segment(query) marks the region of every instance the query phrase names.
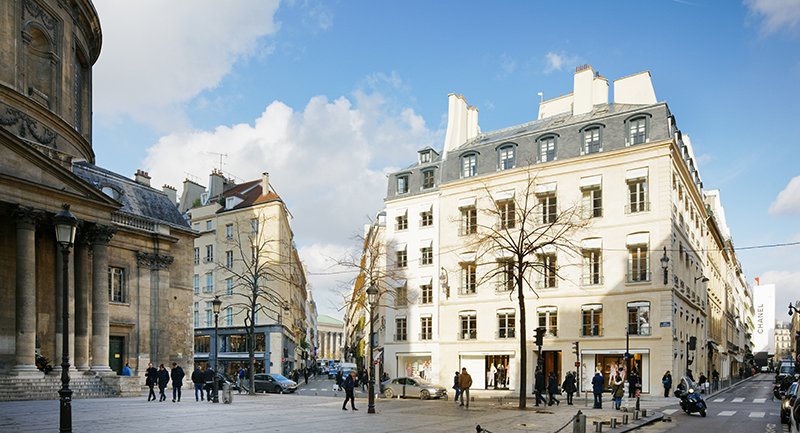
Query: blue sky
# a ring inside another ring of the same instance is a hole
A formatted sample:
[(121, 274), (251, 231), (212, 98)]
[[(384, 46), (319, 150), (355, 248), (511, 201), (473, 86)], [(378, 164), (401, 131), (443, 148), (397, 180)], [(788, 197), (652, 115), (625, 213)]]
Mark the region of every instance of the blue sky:
[[(487, 131), (536, 119), (540, 91), (548, 98), (571, 91), (574, 67), (587, 62), (611, 80), (649, 69), (658, 99), (667, 101), (681, 129), (691, 136), (706, 189), (720, 189), (736, 247), (800, 241), (800, 137), (792, 127), (800, 115), (800, 2), (796, 0), (748, 0), (744, 2), (702, 0), (539, 2), (408, 1), (404, 2), (230, 0), (223, 9), (212, 0), (114, 2), (96, 0), (104, 37), (102, 52), (94, 72), (94, 146), (100, 165), (130, 176), (139, 168), (149, 171), (156, 185), (168, 183), (179, 187), (185, 176), (196, 176), (204, 185), (212, 168), (220, 166), (218, 153), (228, 153), (222, 170), (242, 180), (255, 179), (265, 170), (295, 216), (293, 225), (321, 313), (335, 313), (342, 276), (320, 274), (330, 269), (327, 257), (339, 257), (355, 245), (353, 238), (381, 207), (386, 188), (385, 173), (413, 162), (416, 149), (429, 145), (440, 150), (443, 142), (448, 92), (461, 93), (480, 110), (480, 129)], [(800, 246), (738, 252), (747, 275), (778, 284), (779, 306), (800, 295)], [(785, 317), (781, 306), (776, 317)]]

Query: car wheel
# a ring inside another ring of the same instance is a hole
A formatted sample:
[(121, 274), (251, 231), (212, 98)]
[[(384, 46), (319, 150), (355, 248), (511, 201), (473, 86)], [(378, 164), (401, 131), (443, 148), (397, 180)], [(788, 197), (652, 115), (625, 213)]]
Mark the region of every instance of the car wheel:
[(386, 388), (384, 391), (384, 396), (389, 399), (393, 398), (394, 394), (393, 390), (390, 388)]
[(423, 400), (426, 400), (430, 398), (430, 393), (426, 390), (422, 390), (420, 394), (420, 398)]
[(284, 391), (282, 387), (279, 387), (278, 389), (278, 393), (280, 394), (284, 394)]

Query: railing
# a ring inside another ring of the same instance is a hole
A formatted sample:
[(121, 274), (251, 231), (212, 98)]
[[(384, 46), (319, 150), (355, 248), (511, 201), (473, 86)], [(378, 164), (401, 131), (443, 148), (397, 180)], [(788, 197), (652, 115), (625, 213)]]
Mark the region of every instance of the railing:
[(117, 212), (111, 213), (111, 219), (112, 223), (147, 231), (153, 232), (157, 231), (158, 224), (148, 219), (128, 214)]
[(473, 340), (477, 339), (477, 330), (471, 330), (467, 331), (462, 331), (457, 333), (457, 339), (460, 340)]
[(475, 295), (477, 292), (477, 286), (474, 284), (470, 285), (466, 286), (468, 287), (459, 287), (459, 295)]
[(495, 338), (498, 339), (512, 339), (516, 338), (516, 336), (515, 329), (508, 329), (503, 331), (499, 331), (499, 330), (495, 332)]
[(582, 277), (581, 281), (581, 285), (584, 286), (598, 286), (603, 284), (603, 276), (599, 275), (593, 275), (589, 276), (586, 276)]
[(639, 201), (630, 203), (625, 206), (625, 213), (628, 214), (650, 211), (650, 201)]
[(631, 272), (629, 271), (626, 275), (626, 282), (630, 283), (651, 282), (651, 272)]

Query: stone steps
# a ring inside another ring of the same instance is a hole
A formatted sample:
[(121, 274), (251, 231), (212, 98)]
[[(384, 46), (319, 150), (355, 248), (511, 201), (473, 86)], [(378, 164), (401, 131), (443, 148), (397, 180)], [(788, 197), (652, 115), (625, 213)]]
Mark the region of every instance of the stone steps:
[[(62, 388), (60, 375), (49, 375), (42, 378), (22, 378), (10, 376), (0, 376), (0, 401), (37, 400), (52, 400), (59, 399), (58, 391)], [(73, 399), (118, 397), (120, 393), (104, 383), (100, 377), (79, 375), (81, 376), (71, 377), (69, 387), (73, 392)]]

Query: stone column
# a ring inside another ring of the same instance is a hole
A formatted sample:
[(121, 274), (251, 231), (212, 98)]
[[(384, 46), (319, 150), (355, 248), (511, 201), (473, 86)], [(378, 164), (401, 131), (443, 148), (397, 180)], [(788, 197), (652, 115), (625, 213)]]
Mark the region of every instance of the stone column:
[(75, 368), (80, 371), (89, 371), (89, 320), (88, 316), (89, 294), (89, 245), (85, 233), (81, 233), (75, 245), (74, 269), (75, 295), (74, 334), (74, 360)]
[(15, 306), (16, 311), (15, 322), (16, 326), (15, 345), (15, 364), (11, 370), (12, 374), (19, 375), (42, 376), (41, 372), (36, 368), (35, 362), (37, 313), (36, 312), (36, 271), (35, 248), (35, 230), (36, 214), (30, 209), (19, 208), (16, 213), (16, 283)]
[(91, 367), (92, 371), (99, 374), (108, 374), (112, 372), (108, 362), (109, 352), (109, 304), (108, 281), (108, 244), (114, 232), (111, 227), (103, 226), (97, 226), (94, 230), (92, 244), (93, 249), (92, 272), (92, 325), (91, 350), (92, 354)]

